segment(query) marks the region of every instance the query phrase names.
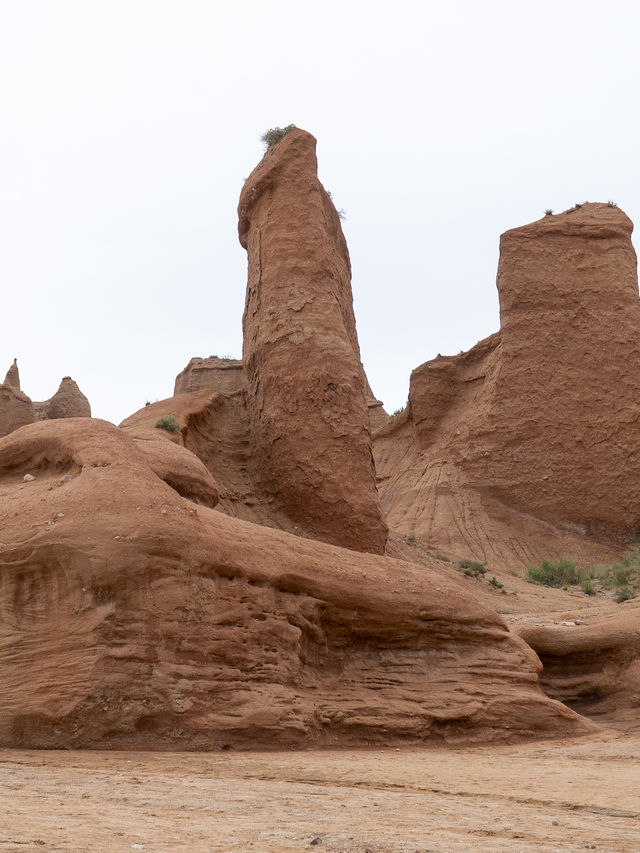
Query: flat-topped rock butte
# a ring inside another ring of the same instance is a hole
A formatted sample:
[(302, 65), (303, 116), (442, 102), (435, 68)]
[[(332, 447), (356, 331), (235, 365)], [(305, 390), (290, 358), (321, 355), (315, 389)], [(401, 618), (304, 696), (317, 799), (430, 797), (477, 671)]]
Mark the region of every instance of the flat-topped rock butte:
[[(192, 750), (508, 743), (533, 738), (592, 736), (607, 729), (636, 730), (640, 697), (640, 607), (570, 591), (530, 586), (522, 571), (538, 560), (571, 557), (581, 565), (617, 561), (630, 552), (640, 523), (639, 352), (640, 307), (630, 221), (616, 206), (590, 203), (503, 234), (498, 275), (501, 330), (466, 353), (425, 363), (413, 372), (407, 409), (390, 420), (375, 398), (361, 364), (351, 293), (349, 256), (338, 214), (317, 176), (315, 138), (295, 127), (269, 148), (242, 188), (238, 212), (240, 241), (249, 253), (242, 360), (194, 357), (176, 379), (174, 396), (142, 408), (117, 426), (90, 417), (89, 402), (68, 376), (50, 401), (35, 404), (23, 394), (15, 362), (0, 389), (0, 745), (8, 747)], [(486, 561), (496, 584), (463, 576), (455, 559)]]

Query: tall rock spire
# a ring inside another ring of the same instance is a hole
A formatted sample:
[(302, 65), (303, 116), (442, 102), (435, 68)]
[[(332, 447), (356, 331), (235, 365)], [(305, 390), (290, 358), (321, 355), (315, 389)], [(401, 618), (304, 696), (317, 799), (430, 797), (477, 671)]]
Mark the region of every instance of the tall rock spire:
[(20, 383), (19, 372), (17, 364), (17, 359), (14, 358), (13, 363), (8, 370), (4, 380), (4, 385), (9, 386), (18, 391), (20, 391)]
[(249, 271), (243, 326), (244, 338), (243, 359), (248, 381), (247, 396), (258, 482), (277, 507), (296, 523), (303, 534), (362, 551), (383, 553), (388, 531), (376, 489), (363, 368), (361, 364), (352, 303), (350, 260), (338, 213), (318, 179), (314, 136), (295, 128), (268, 150), (243, 187), (239, 205), (239, 238), (248, 253)]

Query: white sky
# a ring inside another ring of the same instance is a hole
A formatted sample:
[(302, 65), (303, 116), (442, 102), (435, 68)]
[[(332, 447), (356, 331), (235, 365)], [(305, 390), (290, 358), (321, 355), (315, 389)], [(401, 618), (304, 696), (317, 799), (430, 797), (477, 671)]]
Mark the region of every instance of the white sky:
[(242, 182), (262, 156), (261, 133), (271, 126), (294, 123), (317, 136), (320, 178), (348, 217), (343, 225), (351, 253), (355, 307), (362, 357), (373, 389), (391, 412), (406, 402), (410, 370), (428, 359), (466, 349), (499, 327), (495, 276), (500, 232), (583, 201), (615, 201), (633, 218), (640, 218), (639, 148), (640, 2), (580, 0), (420, 2), (249, 0), (240, 3), (191, 0), (0, 0), (0, 285), (1, 289), (0, 378), (17, 355), (24, 391), (37, 401), (52, 396), (64, 374), (73, 376), (90, 399), (94, 415), (118, 422), (148, 401), (172, 395), (174, 378), (192, 356), (241, 355), (241, 321), (246, 279), (246, 256), (237, 239), (236, 205)]

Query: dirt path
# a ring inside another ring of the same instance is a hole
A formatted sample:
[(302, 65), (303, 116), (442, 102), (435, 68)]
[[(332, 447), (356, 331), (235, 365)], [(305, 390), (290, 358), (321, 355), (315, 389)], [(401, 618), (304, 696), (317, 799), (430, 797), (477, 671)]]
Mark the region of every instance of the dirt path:
[(246, 851), (265, 853), (313, 850), (335, 853), (459, 853), (510, 851), (543, 853), (595, 850), (605, 853), (635, 853), (640, 850), (640, 739), (610, 735), (600, 738), (496, 748), (258, 753), (190, 754), (0, 751), (0, 853), (37, 850), (80, 851)]

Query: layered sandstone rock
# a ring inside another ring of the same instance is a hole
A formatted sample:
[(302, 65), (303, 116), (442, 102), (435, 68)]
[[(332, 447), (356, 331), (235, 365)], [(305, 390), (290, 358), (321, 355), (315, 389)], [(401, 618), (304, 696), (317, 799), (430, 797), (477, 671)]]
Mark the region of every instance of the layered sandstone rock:
[(640, 414), (640, 309), (635, 254), (631, 241), (632, 223), (618, 207), (601, 204), (585, 204), (581, 208), (507, 232), (502, 237), (498, 278), (501, 324), (499, 364), (485, 379), (481, 411), (470, 426), (463, 466), (478, 488), (489, 489), (515, 507), (523, 508), (540, 518), (574, 524), (588, 532), (626, 535), (640, 524), (640, 434), (637, 425)]
[[(250, 474), (250, 458), (249, 425), (243, 393), (239, 392), (229, 395), (206, 389), (178, 395), (146, 406), (122, 422), (119, 427), (137, 440), (159, 435), (189, 450), (206, 468), (215, 484), (218, 496), (217, 509), (229, 515), (263, 525), (279, 527), (293, 532), (295, 526), (278, 524), (272, 516), (270, 503), (258, 495)], [(157, 422), (166, 417), (175, 418), (181, 427), (178, 433), (170, 433), (154, 428)]]
[(76, 383), (71, 377), (67, 376), (62, 379), (60, 386), (53, 397), (46, 401), (34, 403), (36, 420), (42, 420), (77, 417), (91, 417), (91, 408), (88, 400)]
[(410, 405), (405, 419), (384, 431), (375, 444), (382, 500), (392, 526), (483, 559), (499, 560), (514, 568), (556, 556), (572, 556), (594, 562), (602, 559), (608, 545), (640, 528), (640, 433), (637, 428), (640, 393), (640, 306), (630, 220), (617, 207), (604, 204), (586, 204), (571, 211), (505, 233), (502, 238), (498, 278), (501, 330), (466, 353), (450, 358), (438, 358), (417, 368), (411, 376)]
[(314, 137), (296, 128), (271, 148), (244, 184), (239, 203), (239, 235), (249, 260), (247, 296), (243, 321), (243, 359), (248, 382), (247, 397), (256, 481), (275, 507), (298, 525), (301, 533), (358, 550), (382, 554), (388, 534), (375, 485), (364, 374), (360, 360), (351, 295), (349, 257), (338, 214), (318, 179)]
[(216, 356), (211, 356), (207, 358), (194, 357), (175, 379), (174, 396), (204, 389), (208, 389), (230, 394), (245, 387), (246, 383), (242, 361), (229, 358), (220, 358)]
[[(232, 394), (246, 387), (246, 378), (242, 361), (229, 358), (220, 358), (216, 356), (206, 358), (194, 357), (175, 379), (174, 396), (205, 389), (217, 391), (226, 394)], [(365, 374), (365, 393), (369, 416), (370, 428), (372, 432), (388, 424), (389, 416), (384, 409), (383, 402), (377, 399), (370, 387)]]
[(502, 620), (437, 571), (436, 564), (420, 566), (327, 545), (234, 519), (181, 496), (155, 473), (139, 443), (125, 431), (100, 420), (68, 419), (32, 424), (0, 440), (0, 683), (0, 745), (21, 747), (256, 748), (401, 742), (501, 740), (588, 732), (591, 724), (542, 694), (537, 686), (538, 660), (524, 642), (507, 630)]
[(640, 603), (633, 599), (619, 609), (619, 613), (591, 616), (587, 621), (579, 619), (580, 624), (570, 621), (549, 625), (525, 624), (518, 626), (517, 632), (539, 654), (544, 666), (541, 681), (545, 693), (594, 720), (619, 729), (637, 732), (640, 728), (638, 713), (640, 706)]

